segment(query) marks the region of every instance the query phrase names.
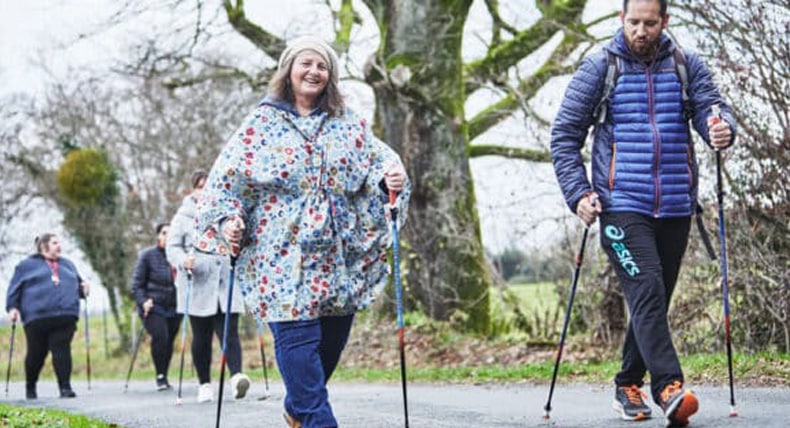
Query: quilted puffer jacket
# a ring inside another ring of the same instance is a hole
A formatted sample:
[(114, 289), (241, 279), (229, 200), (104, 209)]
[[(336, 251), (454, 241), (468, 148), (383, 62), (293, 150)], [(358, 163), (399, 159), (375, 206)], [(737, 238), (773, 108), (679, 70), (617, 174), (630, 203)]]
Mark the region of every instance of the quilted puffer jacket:
[[(658, 218), (692, 216), (695, 210), (697, 193), (697, 164), (688, 122), (684, 119), (680, 80), (676, 70), (674, 50), (679, 49), (666, 35), (662, 35), (659, 49), (649, 65), (632, 56), (621, 29), (602, 51), (584, 59), (569, 85), (553, 125), (551, 135), (551, 148), (555, 172), (569, 208), (573, 211), (582, 197), (593, 191), (598, 193), (604, 212), (633, 212)], [(707, 118), (711, 113), (711, 106), (718, 103), (723, 118), (735, 132), (735, 121), (729, 108), (714, 85), (710, 73), (696, 54), (685, 52), (688, 81), (689, 108), (693, 111), (690, 123), (708, 144)], [(595, 110), (603, 95), (607, 65), (607, 51), (619, 58), (619, 70), (605, 121), (594, 128), (592, 154), (592, 184), (587, 177), (581, 153), (589, 128), (596, 123)]]

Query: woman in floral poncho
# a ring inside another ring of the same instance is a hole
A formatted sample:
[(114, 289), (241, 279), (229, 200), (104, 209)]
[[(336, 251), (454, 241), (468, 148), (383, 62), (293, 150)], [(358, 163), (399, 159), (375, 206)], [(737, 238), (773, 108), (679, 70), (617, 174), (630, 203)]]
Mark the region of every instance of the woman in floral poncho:
[(322, 428), (338, 426), (328, 401), (326, 386), (346, 343), (355, 312), (368, 306), (387, 281), (386, 251), (391, 244), (388, 215), (388, 191), (397, 192), (398, 221), (402, 224), (411, 188), (398, 155), (373, 136), (366, 121), (346, 108), (338, 89), (338, 60), (332, 48), (320, 39), (304, 36), (292, 42), (283, 53), (265, 99), (249, 114), (224, 148), (210, 172), (197, 215), (198, 251), (238, 254), (235, 278), (253, 315), (268, 323), (275, 338), (276, 358), (286, 386), (285, 419), (291, 427)]

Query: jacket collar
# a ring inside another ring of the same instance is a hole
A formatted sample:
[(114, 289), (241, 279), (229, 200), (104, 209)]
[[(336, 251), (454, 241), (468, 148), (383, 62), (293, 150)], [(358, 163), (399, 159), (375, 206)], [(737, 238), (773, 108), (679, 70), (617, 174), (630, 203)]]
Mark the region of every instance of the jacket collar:
[[(273, 107), (290, 113), (298, 117), (302, 116), (298, 111), (293, 104), (287, 101), (276, 99), (268, 95), (259, 103), (259, 106), (268, 105)], [(310, 116), (316, 115), (321, 113), (319, 106), (310, 111)]]

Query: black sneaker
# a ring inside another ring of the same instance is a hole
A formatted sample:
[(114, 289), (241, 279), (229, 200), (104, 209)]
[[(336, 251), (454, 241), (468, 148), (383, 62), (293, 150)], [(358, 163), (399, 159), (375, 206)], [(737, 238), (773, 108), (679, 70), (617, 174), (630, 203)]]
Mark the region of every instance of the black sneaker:
[(60, 397), (63, 398), (75, 398), (76, 394), (72, 389), (68, 388), (69, 389), (61, 389), (60, 392)]
[(698, 409), (698, 400), (692, 391), (683, 388), (681, 382), (675, 381), (665, 387), (660, 396), (660, 404), (665, 415), (667, 427), (686, 427), (689, 423), (689, 419)]
[(643, 400), (648, 396), (636, 385), (616, 387), (615, 397), (613, 403), (613, 409), (620, 414), (623, 420), (636, 421), (647, 419), (651, 417), (651, 408)]
[(35, 386), (29, 387), (31, 386), (26, 386), (26, 393), (25, 397), (29, 400), (33, 400), (37, 399), (37, 395), (36, 388)]
[(166, 377), (162, 374), (158, 375), (156, 379), (157, 390), (160, 391), (166, 390), (171, 388), (171, 386), (168, 382)]

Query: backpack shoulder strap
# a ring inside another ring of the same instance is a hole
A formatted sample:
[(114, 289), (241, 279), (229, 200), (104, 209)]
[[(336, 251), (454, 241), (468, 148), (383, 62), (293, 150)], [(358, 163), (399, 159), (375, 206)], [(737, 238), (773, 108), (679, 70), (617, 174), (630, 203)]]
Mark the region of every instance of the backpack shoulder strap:
[(601, 99), (595, 109), (593, 114), (597, 119), (597, 124), (600, 125), (604, 123), (606, 119), (611, 96), (616, 83), (618, 73), (620, 72), (619, 59), (611, 52), (607, 51), (607, 69), (604, 82), (604, 86)]
[(687, 121), (693, 117), (693, 108), (691, 105), (690, 98), (688, 94), (688, 81), (689, 81), (685, 55), (682, 48), (680, 46), (676, 46), (674, 53), (674, 58), (676, 73), (680, 81), (681, 87), (681, 93), (684, 119)]
[(697, 201), (695, 212), (696, 221), (699, 233), (702, 240), (705, 248), (710, 258), (714, 261), (717, 259), (716, 254), (711, 243), (709, 236), (704, 224), (703, 213), (703, 207)]

